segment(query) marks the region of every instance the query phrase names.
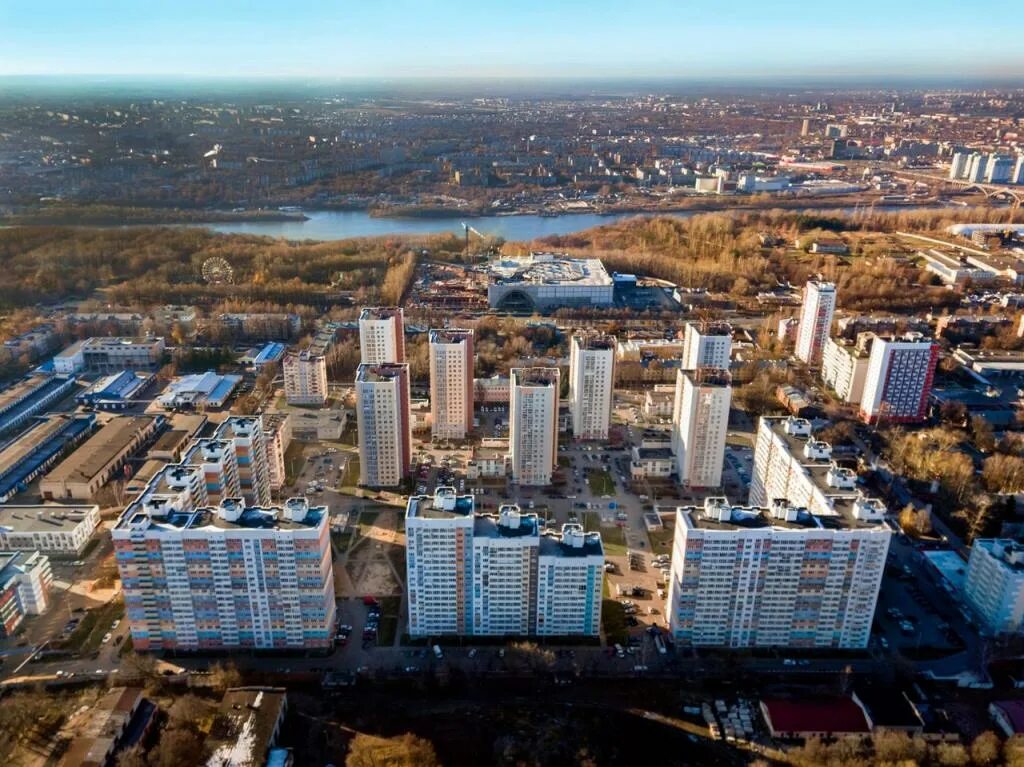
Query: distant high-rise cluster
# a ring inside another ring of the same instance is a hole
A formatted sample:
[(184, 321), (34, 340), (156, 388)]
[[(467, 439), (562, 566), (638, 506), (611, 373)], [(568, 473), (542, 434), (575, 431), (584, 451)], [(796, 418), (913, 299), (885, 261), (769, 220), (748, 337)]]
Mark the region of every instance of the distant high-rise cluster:
[(955, 152), (950, 163), (949, 179), (968, 181), (972, 183), (1007, 184), (1024, 184), (1024, 154), (1013, 156), (994, 153), (964, 152)]

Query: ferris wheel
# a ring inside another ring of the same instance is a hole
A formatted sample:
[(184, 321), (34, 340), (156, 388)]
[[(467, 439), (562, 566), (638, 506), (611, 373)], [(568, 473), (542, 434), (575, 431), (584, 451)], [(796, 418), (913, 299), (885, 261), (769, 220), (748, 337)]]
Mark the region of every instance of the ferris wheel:
[(233, 280), (233, 270), (228, 261), (216, 255), (205, 260), (202, 265), (202, 276), (207, 283), (214, 284), (230, 284)]

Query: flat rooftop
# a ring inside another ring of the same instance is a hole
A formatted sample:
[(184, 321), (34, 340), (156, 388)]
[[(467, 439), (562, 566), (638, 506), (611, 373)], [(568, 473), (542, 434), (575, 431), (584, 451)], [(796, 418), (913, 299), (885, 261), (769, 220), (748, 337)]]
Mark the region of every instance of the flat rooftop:
[(528, 256), (520, 258), (505, 257), (492, 261), (485, 267), (490, 276), (499, 282), (506, 283), (520, 283), (549, 284), (585, 287), (612, 287), (613, 281), (600, 259), (584, 259), (572, 258), (565, 254), (543, 253), (532, 253)]
[(473, 515), (475, 506), (473, 495), (454, 495), (454, 501), (453, 508), (447, 509), (435, 506), (435, 496), (421, 495), (419, 496), (412, 496), (408, 499), (406, 513), (407, 518), (436, 519), (450, 519), (463, 518)]
[(573, 334), (573, 339), (581, 349), (588, 350), (614, 350), (617, 344), (617, 340), (613, 335), (591, 333)]
[(551, 531), (542, 533), (540, 537), (539, 556), (577, 558), (593, 556), (604, 557), (603, 540), (598, 532), (590, 532), (582, 534), (582, 545), (574, 546), (566, 543), (563, 535)]
[(139, 503), (133, 504), (117, 521), (114, 529), (124, 529), (129, 526), (143, 524), (149, 529), (182, 531), (206, 528), (227, 531), (251, 530), (295, 531), (316, 528), (328, 515), (326, 506), (309, 506), (303, 521), (296, 522), (285, 515), (285, 507), (292, 499), (281, 505), (262, 507), (246, 507), (241, 499), (225, 499), (224, 504), (239, 504), (242, 508), (237, 520), (226, 519), (218, 507), (207, 507), (185, 512), (173, 511), (165, 515), (148, 515)]
[(118, 417), (112, 419), (46, 476), (46, 481), (89, 481), (104, 470), (107, 465), (118, 457), (142, 431), (151, 428), (154, 424), (154, 419), (146, 417)]
[(403, 316), (403, 310), (399, 307), (365, 307), (360, 311), (359, 320), (383, 320)]
[(15, 505), (0, 505), (0, 527), (12, 532), (59, 531), (72, 531), (90, 512), (97, 511), (99, 507), (92, 505), (71, 505), (49, 504)]
[(448, 344), (461, 343), (473, 337), (473, 331), (466, 329), (433, 329), (429, 331), (429, 341), (432, 343), (441, 343)]
[(357, 369), (355, 382), (365, 382), (370, 383), (391, 381), (404, 374), (408, 377), (408, 371), (409, 367), (407, 363), (384, 363), (380, 364), (360, 364)]
[(555, 368), (534, 367), (532, 368), (513, 368), (510, 372), (510, 377), (511, 383), (520, 386), (550, 386), (557, 385), (560, 379), (559, 370)]
[(538, 535), (540, 528), (539, 520), (536, 514), (520, 514), (518, 518), (518, 524), (514, 526), (501, 524), (498, 516), (489, 514), (485, 515), (475, 515), (474, 520), (474, 537), (501, 538), (519, 538)]

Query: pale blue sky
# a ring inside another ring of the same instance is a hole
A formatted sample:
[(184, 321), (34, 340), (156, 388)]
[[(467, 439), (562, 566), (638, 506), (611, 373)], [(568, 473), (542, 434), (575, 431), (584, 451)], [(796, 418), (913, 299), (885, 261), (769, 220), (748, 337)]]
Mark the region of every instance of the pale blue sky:
[(38, 0), (0, 0), (0, 74), (73, 74), (372, 77), (437, 76), (482, 77), (640, 77), (651, 76), (690, 77), (878, 75), (998, 76), (1004, 79), (1024, 76), (1024, 16), (971, 0), (866, 0), (850, 3), (821, 3), (808, 0), (617, 0), (447, 0), (269, 0)]

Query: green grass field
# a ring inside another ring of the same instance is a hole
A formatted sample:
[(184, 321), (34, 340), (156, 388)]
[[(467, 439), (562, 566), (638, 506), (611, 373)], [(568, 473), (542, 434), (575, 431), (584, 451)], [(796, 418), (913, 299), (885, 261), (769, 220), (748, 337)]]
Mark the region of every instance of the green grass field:
[(599, 497), (606, 495), (614, 496), (616, 493), (614, 482), (609, 472), (602, 470), (593, 471), (588, 474), (588, 484), (592, 494)]

